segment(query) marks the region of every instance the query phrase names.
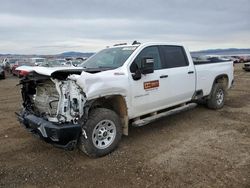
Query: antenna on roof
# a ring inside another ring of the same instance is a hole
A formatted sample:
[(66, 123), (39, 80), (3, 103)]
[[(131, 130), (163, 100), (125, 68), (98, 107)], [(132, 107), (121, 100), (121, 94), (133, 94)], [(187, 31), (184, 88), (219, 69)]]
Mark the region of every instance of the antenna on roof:
[(132, 44), (132, 45), (141, 44), (141, 43), (135, 40)]

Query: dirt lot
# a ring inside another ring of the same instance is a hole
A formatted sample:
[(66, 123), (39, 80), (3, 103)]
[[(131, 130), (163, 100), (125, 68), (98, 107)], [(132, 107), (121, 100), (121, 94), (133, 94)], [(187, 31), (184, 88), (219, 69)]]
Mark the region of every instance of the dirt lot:
[(250, 72), (245, 72), (241, 69), (241, 65), (237, 65), (235, 72), (235, 86), (229, 93), (225, 106), (222, 110), (215, 111), (209, 110), (202, 106), (186, 112), (168, 117), (164, 119), (140, 128), (131, 128), (129, 137), (123, 137), (120, 147), (110, 155), (97, 159), (89, 158), (77, 150), (67, 151), (62, 150), (45, 143), (34, 137), (21, 127), (17, 121), (14, 114), (21, 104), (19, 91), (17, 85), (18, 79), (10, 76), (5, 80), (0, 80), (0, 187), (93, 187), (101, 186), (106, 187), (238, 187), (250, 187)]

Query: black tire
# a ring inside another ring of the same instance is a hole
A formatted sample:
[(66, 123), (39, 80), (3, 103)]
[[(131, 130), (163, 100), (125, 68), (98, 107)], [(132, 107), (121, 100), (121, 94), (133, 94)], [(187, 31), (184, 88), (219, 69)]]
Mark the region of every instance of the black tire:
[(217, 83), (213, 86), (209, 99), (207, 101), (207, 107), (211, 109), (220, 109), (224, 106), (225, 98), (226, 94), (224, 85), (221, 83)]
[[(122, 134), (122, 129), (120, 119), (118, 115), (113, 111), (108, 109), (102, 108), (98, 108), (91, 111), (87, 121), (82, 127), (86, 134), (87, 138), (82, 134), (79, 139), (78, 145), (79, 149), (89, 156), (92, 157), (100, 157), (106, 155), (110, 153), (117, 147), (120, 140), (121, 140)], [(108, 130), (108, 126), (115, 127), (113, 130), (113, 135), (110, 130), (112, 129)], [(109, 144), (104, 143), (106, 140)], [(108, 137), (112, 135), (112, 137), (113, 138)], [(107, 144), (104, 146), (103, 143)], [(101, 128), (105, 129), (105, 130), (103, 130)], [(104, 147), (104, 148), (100, 148), (100, 147)]]

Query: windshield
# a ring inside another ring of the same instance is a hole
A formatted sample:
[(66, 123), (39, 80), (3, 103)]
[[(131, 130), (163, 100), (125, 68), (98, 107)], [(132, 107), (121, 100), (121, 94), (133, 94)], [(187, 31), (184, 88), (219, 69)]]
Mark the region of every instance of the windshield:
[(134, 51), (137, 47), (135, 46), (128, 46), (130, 47), (126, 47), (108, 48), (103, 50), (99, 52), (84, 62), (82, 65), (85, 68), (94, 68), (92, 69), (99, 68), (107, 68), (114, 69), (119, 67), (123, 65), (124, 63)]

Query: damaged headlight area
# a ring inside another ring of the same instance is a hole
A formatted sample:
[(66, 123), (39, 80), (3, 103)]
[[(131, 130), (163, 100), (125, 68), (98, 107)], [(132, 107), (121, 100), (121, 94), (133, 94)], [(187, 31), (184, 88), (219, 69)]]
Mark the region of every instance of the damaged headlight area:
[(74, 80), (67, 79), (61, 80), (59, 79), (37, 74), (32, 75), (20, 81), (22, 95), (23, 101), (23, 109), (18, 116), (19, 121), (28, 129), (32, 132), (37, 134), (46, 141), (54, 143), (54, 144), (62, 147), (71, 148), (75, 147), (80, 133), (81, 133), (81, 127), (78, 123), (79, 118), (83, 116), (84, 110), (84, 105), (86, 101), (85, 95), (81, 88), (78, 86)]
[(82, 91), (73, 80), (69, 80), (61, 81), (56, 79), (48, 78), (50, 79), (34, 80), (23, 80), (22, 83), (23, 87), (22, 88), (22, 94), (24, 101), (24, 108), (28, 108), (30, 110), (35, 114), (40, 117), (44, 118), (51, 122), (55, 122), (64, 123), (68, 122), (76, 124), (78, 120), (83, 114), (83, 108), (86, 100), (83, 92)]

